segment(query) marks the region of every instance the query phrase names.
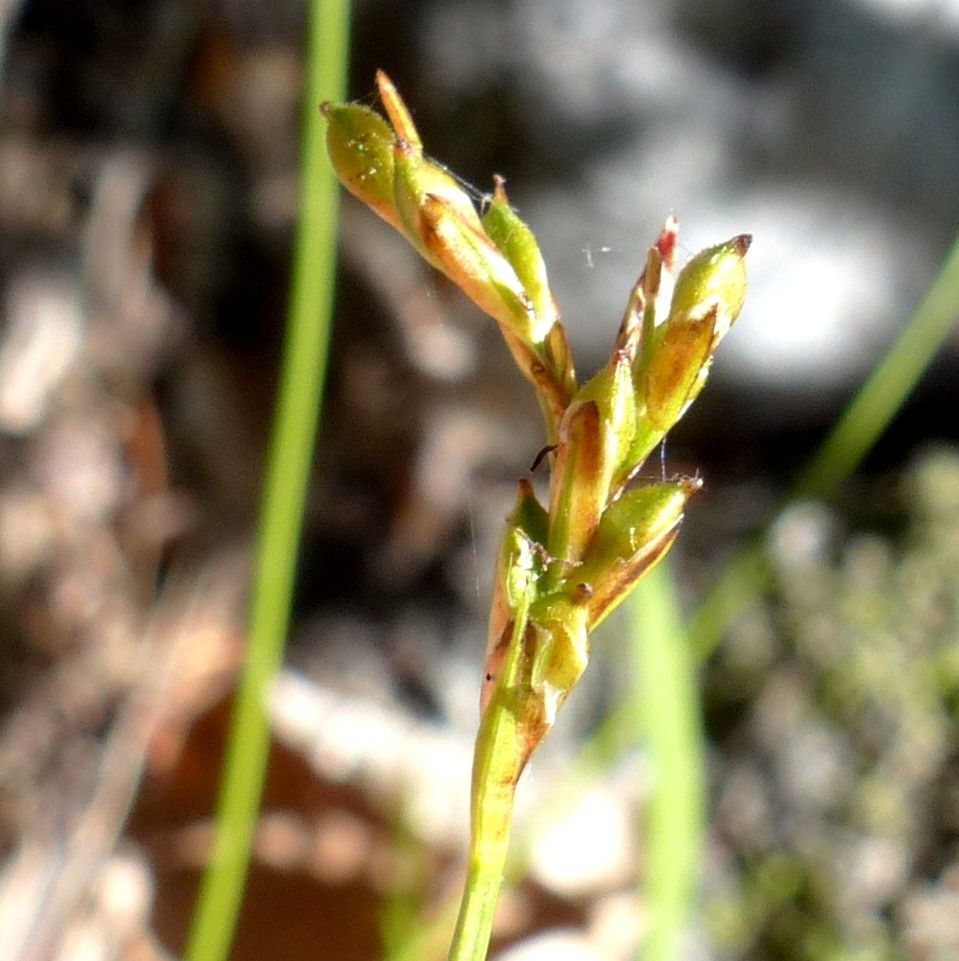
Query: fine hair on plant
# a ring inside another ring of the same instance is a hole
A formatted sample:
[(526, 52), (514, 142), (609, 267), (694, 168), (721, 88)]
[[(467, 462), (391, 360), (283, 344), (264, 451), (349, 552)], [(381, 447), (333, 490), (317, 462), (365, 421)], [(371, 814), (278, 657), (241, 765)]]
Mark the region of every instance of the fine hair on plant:
[(324, 103), (329, 157), (342, 185), (405, 237), (427, 262), (442, 272), (496, 323), (520, 371), (532, 388), (542, 412), (550, 480), (546, 503), (540, 503), (528, 479), (521, 479), (499, 548), (480, 698), (481, 719), (474, 755), (471, 802), (471, 837), (465, 890), (449, 956), (452, 961), (478, 961), (486, 956), (507, 852), (515, 788), (528, 759), (552, 727), (557, 713), (587, 666), (592, 631), (625, 599), (640, 578), (664, 557), (677, 536), (687, 501), (701, 485), (696, 477), (675, 477), (654, 482), (638, 481), (639, 470), (704, 387), (715, 351), (741, 310), (746, 284), (744, 258), (752, 238), (744, 233), (696, 254), (681, 269), (677, 261), (678, 222), (671, 216), (648, 251), (644, 268), (628, 297), (606, 364), (590, 379), (580, 385), (536, 238), (510, 205), (502, 178), (479, 210), (450, 173), (427, 156), (408, 110), (389, 78), (381, 70), (376, 82), (386, 117), (362, 105)]

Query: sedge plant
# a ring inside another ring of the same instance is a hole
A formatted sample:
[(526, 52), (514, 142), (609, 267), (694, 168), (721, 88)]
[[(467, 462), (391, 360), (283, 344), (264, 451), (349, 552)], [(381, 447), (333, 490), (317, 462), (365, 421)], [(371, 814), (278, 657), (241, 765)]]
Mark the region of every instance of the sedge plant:
[(480, 696), (481, 719), (475, 747), (471, 799), (471, 835), (465, 889), (449, 955), (450, 961), (478, 961), (486, 956), (507, 854), (515, 788), (527, 761), (553, 725), (557, 713), (587, 666), (591, 633), (665, 555), (677, 536), (687, 502), (700, 486), (698, 478), (680, 477), (651, 483), (636, 481), (642, 466), (703, 388), (717, 347), (740, 312), (745, 292), (745, 255), (751, 240), (745, 233), (694, 255), (680, 270), (677, 260), (677, 222), (671, 216), (647, 254), (645, 268), (630, 294), (607, 362), (591, 379), (579, 384), (536, 238), (511, 206), (500, 177), (480, 211), (449, 172), (428, 157), (406, 106), (388, 77), (379, 71), (376, 82), (386, 117), (363, 105), (324, 103), (328, 152), (337, 175), (345, 187), (406, 238), (426, 261), (443, 273), (495, 321), (522, 375), (529, 381), (542, 412), (550, 477), (547, 501), (541, 504), (528, 478), (521, 480), (499, 549)]

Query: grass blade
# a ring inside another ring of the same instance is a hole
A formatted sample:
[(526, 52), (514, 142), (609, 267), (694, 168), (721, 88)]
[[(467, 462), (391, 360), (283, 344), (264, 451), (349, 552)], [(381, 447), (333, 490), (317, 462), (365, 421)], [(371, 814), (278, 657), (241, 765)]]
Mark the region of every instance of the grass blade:
[(641, 580), (630, 600), (634, 692), (632, 696), (651, 762), (653, 787), (645, 824), (646, 865), (645, 895), (651, 923), (640, 955), (644, 961), (675, 961), (680, 957), (681, 939), (692, 917), (703, 843), (705, 808), (705, 758), (695, 666), (684, 635), (674, 580), (667, 558)]
[(293, 259), (290, 298), (278, 396), (269, 451), (255, 555), (246, 660), (236, 695), (216, 817), (216, 836), (211, 861), (202, 882), (185, 956), (186, 961), (224, 961), (228, 954), (241, 904), (269, 748), (266, 698), (282, 656), (288, 625), (303, 511), (325, 373), (334, 288), (338, 187), (326, 158), (319, 104), (325, 99), (343, 100), (349, 36), (349, 0), (313, 0), (308, 9), (307, 62), (301, 165), (301, 205)]

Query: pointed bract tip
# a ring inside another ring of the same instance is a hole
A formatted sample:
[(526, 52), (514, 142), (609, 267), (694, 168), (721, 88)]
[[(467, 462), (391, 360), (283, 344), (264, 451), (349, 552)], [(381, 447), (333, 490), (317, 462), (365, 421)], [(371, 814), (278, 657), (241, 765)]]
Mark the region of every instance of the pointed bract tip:
[(494, 192), (493, 196), (496, 201), (507, 204), (509, 203), (505, 187), (505, 178), (495, 173), (493, 177), (494, 187)]
[(663, 229), (658, 238), (655, 246), (659, 253), (664, 266), (671, 271), (674, 265), (679, 225), (678, 219), (674, 214), (670, 214), (667, 218)]
[(533, 495), (533, 489), (532, 484), (528, 478), (524, 477), (519, 479), (518, 484), (518, 497), (525, 498)]
[(751, 245), (753, 238), (752, 234), (741, 234), (730, 240), (730, 245), (735, 252), (740, 256), (745, 256)]
[(416, 150), (422, 150), (422, 144), (411, 115), (398, 91), (386, 73), (379, 69), (376, 74), (376, 83), (381, 102), (396, 136), (405, 140)]

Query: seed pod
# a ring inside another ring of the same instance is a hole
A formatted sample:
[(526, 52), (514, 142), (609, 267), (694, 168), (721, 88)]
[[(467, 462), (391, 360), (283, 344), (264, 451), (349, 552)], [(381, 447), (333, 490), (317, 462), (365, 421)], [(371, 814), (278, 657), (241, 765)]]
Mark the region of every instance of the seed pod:
[(626, 491), (606, 509), (580, 566), (569, 573), (564, 591), (568, 596), (587, 596), (588, 628), (591, 632), (619, 604), (623, 601), (642, 575), (664, 556), (677, 535), (687, 500), (701, 485), (696, 479), (684, 479), (679, 481), (637, 487)]
[(482, 226), (478, 214), (469, 197), (450, 174), (434, 163), (424, 158), (421, 151), (402, 140), (396, 140), (393, 149), (393, 169), (394, 173), (393, 192), (402, 225), (401, 230), (425, 258), (435, 266), (439, 266), (430, 250), (426, 247), (423, 237), (423, 208), (428, 197), (433, 197), (444, 202), (447, 208), (455, 211), (459, 219), (477, 231), (482, 233)]
[(558, 319), (558, 311), (548, 283), (545, 265), (534, 235), (530, 229), (519, 217), (509, 204), (502, 179), (496, 177), (493, 197), (482, 219), (486, 233), (514, 269), (531, 301), (537, 319), (530, 333), (531, 339), (537, 345), (541, 344)]
[(632, 355), (628, 349), (614, 352), (605, 366), (579, 390), (574, 399), (574, 403), (584, 400), (595, 400), (599, 411), (602, 452), (601, 476), (607, 502), (609, 498), (609, 488), (613, 478), (628, 458), (636, 427), (637, 402), (631, 368)]
[(561, 579), (566, 567), (578, 563), (586, 546), (594, 535), (606, 501), (607, 491), (603, 484), (605, 469), (599, 411), (595, 400), (570, 403), (560, 429), (550, 493), (548, 550), (562, 569), (553, 566), (550, 581)]
[(443, 198), (428, 194), (421, 209), (420, 225), (421, 237), (435, 264), (482, 310), (527, 343), (531, 343), (535, 317), (525, 290), (512, 268), (485, 233), (460, 217), (458, 211), (449, 206)]
[(741, 234), (726, 242), (700, 252), (689, 261), (678, 276), (672, 298), (668, 323), (675, 319), (696, 315), (703, 317), (714, 305), (716, 309), (712, 347), (713, 351), (741, 311), (746, 289), (745, 255), (751, 243), (751, 235)]
[(667, 321), (646, 370), (644, 390), (647, 416), (651, 424), (659, 431), (666, 432), (679, 420), (692, 398), (693, 387), (708, 368), (712, 354), (717, 307), (714, 302), (704, 316), (680, 315)]
[(545, 563), (545, 549), (541, 546), (545, 541), (547, 530), (546, 512), (539, 503), (528, 480), (524, 479), (519, 482), (516, 504), (508, 519), (498, 555), (488, 630), (485, 671), (481, 691), (481, 712), (485, 710), (496, 684), (512, 631), (512, 624), (526, 594), (535, 594)]
[(565, 399), (563, 405), (564, 410), (576, 388), (576, 379), (572, 356), (565, 330), (558, 319), (549, 331), (544, 346), (544, 352), (546, 360), (555, 380)]
[(587, 624), (588, 613), (584, 597), (565, 597), (553, 594), (540, 599), (530, 610), (530, 624), (533, 630), (535, 652), (531, 672), (531, 688), (543, 698), (543, 718), (547, 728), (553, 724), (558, 709), (583, 673), (588, 663), (589, 647)]
[(644, 324), (642, 349), (634, 369), (638, 392), (646, 408), (641, 414), (632, 455), (639, 463), (660, 439), (682, 416), (704, 385), (715, 350), (741, 309), (745, 292), (746, 277), (744, 257), (751, 240), (750, 235), (740, 235), (724, 243), (703, 251), (693, 257), (676, 278), (667, 319), (655, 328), (648, 321)]
[(327, 133), (327, 149), (336, 174), (347, 190), (359, 199), (395, 228), (402, 231), (402, 225), (394, 200), (394, 136), (385, 120), (376, 112), (360, 105), (324, 103), (321, 108), (328, 122)]

